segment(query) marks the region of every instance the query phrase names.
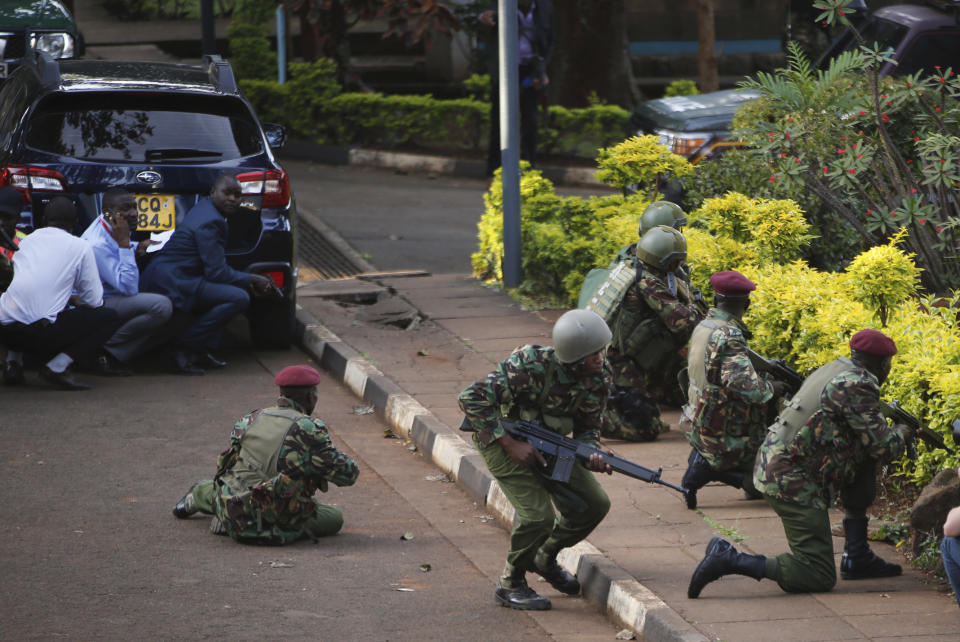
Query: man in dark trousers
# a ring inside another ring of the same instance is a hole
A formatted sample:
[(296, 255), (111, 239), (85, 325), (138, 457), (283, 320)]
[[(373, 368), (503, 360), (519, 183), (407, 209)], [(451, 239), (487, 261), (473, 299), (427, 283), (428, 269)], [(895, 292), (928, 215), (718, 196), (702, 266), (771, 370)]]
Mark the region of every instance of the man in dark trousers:
[(48, 360), (40, 369), (40, 376), (58, 388), (68, 390), (86, 390), (91, 386), (74, 379), (68, 369), (76, 362), (84, 363), (92, 359), (121, 324), (116, 311), (103, 307), (103, 291), (92, 249), (87, 242), (70, 234), (77, 222), (76, 208), (71, 200), (63, 196), (52, 198), (43, 211), (47, 225), (24, 238), (13, 258), (14, 276), (9, 288), (0, 297), (0, 341), (13, 351), (35, 353)]
[[(546, 69), (554, 51), (555, 31), (551, 0), (517, 0), (519, 81), (520, 85), (519, 105), (520, 113), (520, 158), (534, 166), (538, 135), (537, 111), (540, 97), (549, 82)], [(491, 80), (490, 136), (487, 163), (487, 175), (491, 176), (501, 163), (499, 93), (499, 51), (496, 30), (492, 29), (486, 44), (488, 59), (488, 70)], [(480, 22), (489, 27), (495, 26), (498, 17), (496, 11), (497, 2), (493, 2), (479, 17)]]
[(141, 291), (158, 293), (168, 296), (175, 309), (199, 314), (195, 322), (177, 337), (177, 347), (173, 354), (173, 369), (183, 374), (203, 374), (203, 367), (221, 368), (227, 365), (209, 353), (220, 345), (225, 325), (236, 315), (246, 310), (250, 302), (249, 287), (257, 294), (267, 294), (272, 287), (269, 277), (234, 270), (227, 263), (225, 253), (228, 231), (227, 218), (238, 210), (241, 197), (241, 188), (236, 176), (221, 173), (214, 182), (209, 198), (200, 200), (187, 214), (167, 243), (150, 262), (141, 276)]

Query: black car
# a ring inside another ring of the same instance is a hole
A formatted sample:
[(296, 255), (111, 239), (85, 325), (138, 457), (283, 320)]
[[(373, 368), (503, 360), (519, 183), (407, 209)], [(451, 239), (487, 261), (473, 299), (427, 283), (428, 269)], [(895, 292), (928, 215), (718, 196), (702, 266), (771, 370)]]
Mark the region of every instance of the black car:
[(32, 52), (0, 89), (0, 185), (11, 185), (21, 191), (27, 203), (20, 226), (27, 229), (43, 226), (45, 205), (55, 196), (67, 196), (77, 204), (81, 231), (101, 213), (102, 194), (111, 187), (122, 187), (135, 194), (140, 212), (137, 235), (170, 233), (199, 199), (208, 193), (215, 178), (224, 171), (237, 175), (244, 196), (238, 213), (230, 217), (227, 260), (233, 268), (268, 275), (277, 285), (279, 296), (255, 300), (248, 312), (252, 341), (261, 347), (286, 347), (292, 338), (297, 271), (294, 261), (295, 204), (287, 175), (271, 151), (282, 146), (285, 136), (282, 126), (261, 125), (247, 100), (239, 91), (229, 64), (216, 56), (205, 56), (202, 67), (167, 63), (78, 60), (56, 61), (44, 52)]
[(82, 56), (84, 47), (82, 34), (78, 30), (74, 19), (66, 5), (58, 0), (0, 0), (0, 83), (20, 64), (20, 60), (29, 49), (47, 52), (53, 59), (66, 59)]

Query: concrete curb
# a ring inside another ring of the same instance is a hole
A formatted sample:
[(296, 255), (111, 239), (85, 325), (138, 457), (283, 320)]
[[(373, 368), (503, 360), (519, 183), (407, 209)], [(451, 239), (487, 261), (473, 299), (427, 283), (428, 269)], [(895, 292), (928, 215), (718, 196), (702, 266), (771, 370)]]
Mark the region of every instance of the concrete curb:
[[(300, 140), (289, 140), (278, 155), (282, 158), (312, 161), (333, 165), (363, 166), (384, 168), (407, 172), (416, 172), (482, 179), (486, 178), (486, 161), (461, 159), (434, 155), (324, 145)], [(593, 177), (597, 169), (583, 167), (538, 167), (544, 177), (556, 185), (607, 186)]]
[[(365, 359), (361, 354), (319, 323), (308, 311), (298, 305), (296, 314), (298, 339), (301, 347), (320, 365), (383, 416), (397, 433), (413, 440), (416, 445), (507, 528), (513, 528), (515, 511), (473, 447), (454, 430), (437, 419), (433, 414)], [(634, 632), (637, 638), (649, 642), (704, 642), (708, 640), (668, 605), (613, 562), (587, 540), (574, 547), (563, 550), (558, 557), (559, 564), (580, 578), (583, 596), (599, 607), (611, 621)]]

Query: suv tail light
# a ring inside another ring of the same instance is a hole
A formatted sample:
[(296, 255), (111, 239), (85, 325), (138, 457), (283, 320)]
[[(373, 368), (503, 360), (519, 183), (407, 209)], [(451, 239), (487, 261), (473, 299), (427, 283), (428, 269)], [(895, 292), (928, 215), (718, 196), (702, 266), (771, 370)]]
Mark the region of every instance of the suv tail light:
[(7, 185), (12, 186), (21, 191), (26, 202), (30, 202), (30, 191), (57, 192), (65, 192), (64, 178), (59, 172), (49, 169), (16, 165), (6, 165), (0, 173), (0, 185)]
[(246, 195), (263, 195), (262, 208), (279, 208), (286, 207), (289, 203), (290, 198), (289, 179), (287, 173), (282, 170), (270, 170), (262, 172), (254, 172), (241, 174), (236, 177), (241, 186), (241, 194)]
[(275, 285), (281, 290), (283, 289), (285, 281), (285, 274), (281, 271), (269, 271), (264, 273), (264, 275), (272, 279)]

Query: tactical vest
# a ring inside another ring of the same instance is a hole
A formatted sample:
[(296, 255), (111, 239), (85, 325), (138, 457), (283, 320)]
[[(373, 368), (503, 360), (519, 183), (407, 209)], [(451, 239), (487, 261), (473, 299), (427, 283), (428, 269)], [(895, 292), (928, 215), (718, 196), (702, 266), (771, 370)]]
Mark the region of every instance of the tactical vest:
[(551, 360), (548, 366), (543, 388), (534, 407), (521, 406), (514, 404), (501, 408), (501, 415), (509, 420), (537, 421), (547, 426), (559, 434), (566, 435), (574, 431), (575, 425), (574, 419), (570, 416), (578, 407), (586, 391), (582, 390), (564, 409), (564, 415), (548, 415), (542, 414), (541, 408), (549, 393), (557, 363)]
[(237, 494), (245, 493), (251, 488), (278, 475), (278, 458), (286, 435), (302, 414), (291, 408), (268, 408), (260, 411), (257, 416), (241, 438), (236, 463), (220, 476), (220, 480), (227, 485)]
[(715, 319), (705, 319), (696, 326), (689, 341), (687, 375), (689, 380), (688, 389), (688, 404), (684, 408), (684, 414), (691, 418), (700, 401), (701, 392), (708, 385), (705, 358), (708, 341), (714, 330), (732, 324)]
[[(631, 358), (637, 368), (645, 372), (656, 372), (662, 370), (683, 346), (686, 342), (686, 337), (674, 334), (653, 310), (638, 308), (629, 309), (620, 304), (618, 314), (611, 328), (613, 333), (612, 346), (620, 353)], [(667, 288), (672, 295), (689, 302), (691, 299), (688, 285), (673, 273), (666, 273)], [(642, 276), (638, 271), (637, 280)]]
[(776, 433), (783, 443), (791, 443), (799, 431), (816, 412), (821, 409), (821, 394), (824, 388), (830, 380), (844, 373), (853, 371), (856, 367), (850, 359), (843, 357), (821, 367), (805, 379), (799, 390), (785, 404), (784, 408), (768, 430)]
[(621, 307), (621, 303), (626, 294), (639, 277), (639, 266), (635, 260), (622, 260), (608, 270), (591, 270), (584, 282), (587, 291), (601, 278), (603, 279), (588, 299), (583, 307), (596, 313), (608, 324), (614, 319)]

